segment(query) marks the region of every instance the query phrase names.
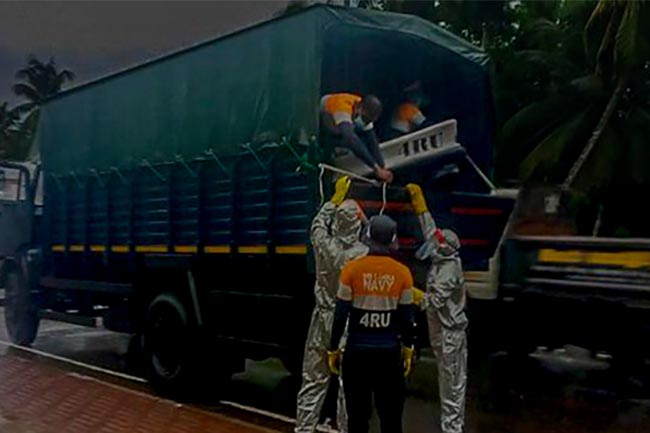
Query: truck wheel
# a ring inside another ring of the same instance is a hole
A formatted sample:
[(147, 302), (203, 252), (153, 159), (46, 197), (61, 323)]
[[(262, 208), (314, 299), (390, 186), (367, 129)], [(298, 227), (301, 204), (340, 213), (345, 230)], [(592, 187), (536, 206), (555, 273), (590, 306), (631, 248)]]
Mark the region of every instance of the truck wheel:
[(145, 358), (145, 365), (149, 379), (155, 390), (163, 394), (170, 394), (177, 395), (183, 392), (190, 383), (193, 359), (192, 333), (189, 325), (187, 312), (181, 301), (175, 296), (171, 294), (160, 294), (152, 301), (149, 306), (143, 339)]
[(30, 346), (36, 338), (40, 321), (36, 307), (32, 304), (29, 288), (22, 273), (17, 267), (8, 272), (5, 282), (5, 323), (11, 341), (15, 344), (23, 346)]

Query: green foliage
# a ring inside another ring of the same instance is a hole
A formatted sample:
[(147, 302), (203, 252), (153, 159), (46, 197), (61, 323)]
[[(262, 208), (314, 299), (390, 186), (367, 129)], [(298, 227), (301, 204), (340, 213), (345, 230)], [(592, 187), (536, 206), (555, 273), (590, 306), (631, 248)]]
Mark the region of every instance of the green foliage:
[(25, 100), (21, 104), (9, 110), (7, 102), (0, 105), (0, 159), (24, 160), (33, 156), (37, 153), (32, 148), (37, 127), (39, 114), (38, 107), (48, 98), (55, 95), (61, 90), (65, 83), (74, 79), (74, 74), (66, 69), (60, 70), (53, 58), (46, 63), (42, 62), (31, 55), (27, 60), (27, 65), (16, 73), (17, 81), (12, 87), (15, 94)]
[(497, 180), (517, 178), (523, 182), (568, 185), (587, 198), (593, 208), (604, 204), (603, 229), (612, 233), (629, 233), (624, 215), (632, 210), (619, 210), (621, 191), (646, 191), (650, 186), (650, 54), (650, 4), (649, 0), (531, 1), (498, 1), (451, 0), (447, 1), (389, 1), (390, 10), (418, 15), (441, 25), (485, 49), (493, 60), (493, 82), (499, 133), (497, 138), (496, 161)]
[(60, 70), (52, 57), (47, 63), (42, 62), (34, 56), (30, 56), (27, 61), (27, 66), (17, 71), (16, 75), (17, 83), (13, 85), (13, 90), (16, 95), (27, 99), (29, 105), (25, 108), (32, 108), (41, 104), (48, 98), (58, 93), (62, 88), (65, 83), (74, 79), (74, 73), (66, 69)]

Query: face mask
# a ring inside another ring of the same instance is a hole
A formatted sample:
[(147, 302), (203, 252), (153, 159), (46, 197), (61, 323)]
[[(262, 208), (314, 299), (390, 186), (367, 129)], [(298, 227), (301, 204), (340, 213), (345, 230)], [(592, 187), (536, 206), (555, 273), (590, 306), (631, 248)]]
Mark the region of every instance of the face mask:
[(354, 118), (354, 122), (355, 126), (361, 129), (365, 128), (366, 126), (361, 116), (359, 115), (358, 115)]

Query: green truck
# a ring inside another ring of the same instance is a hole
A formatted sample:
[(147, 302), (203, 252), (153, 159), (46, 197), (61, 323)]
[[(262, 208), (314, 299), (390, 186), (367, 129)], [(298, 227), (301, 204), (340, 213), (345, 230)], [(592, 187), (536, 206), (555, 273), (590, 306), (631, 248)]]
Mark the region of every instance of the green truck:
[[(415, 79), (420, 79), (434, 102), (428, 116), (435, 121), (457, 119), (457, 145), (438, 150), (432, 137), (405, 138), (403, 147), (408, 153), (431, 152), (431, 156), (396, 169), (396, 186), (415, 180), (424, 186), (439, 217), (447, 216), (464, 240), (463, 255), (468, 270), (487, 272), (514, 200), (497, 195), (480, 172), (489, 169), (494, 122), (486, 55), (474, 46), (425, 21), (413, 16), (317, 6), (211, 40), (61, 93), (42, 106), (37, 137), (43, 167), (34, 174), (6, 163), (3, 170), (20, 170), (24, 193), (18, 200), (0, 200), (3, 208), (21, 208), (30, 227), (21, 240), (2, 250), (2, 278), (6, 291), (7, 326), (14, 342), (28, 345), (35, 339), (41, 316), (92, 326), (100, 320), (107, 329), (134, 334), (143, 345), (148, 376), (159, 390), (174, 390), (206, 366), (225, 377), (243, 366), (244, 358), (280, 357), (292, 368), (298, 367), (312, 306), (313, 268), (310, 257), (309, 227), (312, 216), (329, 191), (330, 175), (319, 171), (318, 164), (332, 159), (318, 144), (319, 100), (322, 94), (341, 91), (377, 94), (387, 106), (398, 103), (402, 87)], [(422, 239), (403, 188), (357, 184), (352, 192), (370, 215), (383, 210), (399, 219), (402, 250), (407, 261)], [(43, 206), (34, 201), (42, 183)], [(0, 231), (13, 226), (6, 219)]]

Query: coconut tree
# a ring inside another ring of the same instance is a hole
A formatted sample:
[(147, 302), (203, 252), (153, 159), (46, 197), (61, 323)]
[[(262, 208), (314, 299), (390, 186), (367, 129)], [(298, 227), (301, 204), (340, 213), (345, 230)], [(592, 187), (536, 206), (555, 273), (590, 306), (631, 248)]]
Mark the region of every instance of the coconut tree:
[[(608, 88), (614, 86), (608, 101), (588, 141), (570, 170), (562, 185), (567, 190), (573, 182), (597, 143), (602, 136), (614, 113), (621, 103), (624, 92), (630, 89), (631, 77), (640, 73), (642, 68), (647, 69), (650, 58), (649, 44), (650, 32), (646, 24), (650, 15), (647, 0), (600, 0), (594, 10), (585, 29), (585, 43), (587, 52), (596, 55), (595, 74)], [(648, 107), (642, 107), (637, 114), (646, 117)]]
[(19, 117), (18, 123), (15, 127), (11, 138), (5, 145), (7, 157), (13, 159), (22, 160), (34, 154), (32, 146), (38, 120), (39, 112), (38, 108), (46, 99), (55, 95), (60, 92), (65, 84), (74, 79), (74, 74), (70, 70), (60, 69), (53, 58), (45, 63), (32, 56), (28, 58), (26, 66), (17, 71), (16, 76), (17, 81), (13, 86), (13, 90), (16, 95), (27, 101), (17, 106), (14, 111)]
[[(503, 130), (504, 140), (514, 147), (518, 140), (534, 145), (520, 167), (521, 178), (561, 183), (565, 190), (572, 186), (584, 190), (597, 189), (608, 184), (614, 175), (621, 175), (621, 156), (639, 154), (644, 149), (632, 148), (632, 143), (644, 141), (626, 137), (635, 134), (645, 134), (644, 129), (632, 128), (627, 122), (638, 124), (638, 116), (645, 117), (648, 108), (647, 93), (647, 82), (643, 79), (650, 57), (647, 44), (650, 34), (640, 23), (649, 13), (648, 3), (622, 0), (608, 1), (601, 0), (595, 5), (586, 24), (584, 34), (585, 59), (590, 69), (588, 75), (572, 78), (566, 76), (566, 82), (558, 82), (546, 89), (546, 96), (524, 108), (507, 122)], [(547, 69), (554, 69), (558, 63), (550, 56), (545, 60), (540, 58), (540, 66), (547, 62)], [(564, 47), (558, 46), (557, 51), (562, 53)]]
[(60, 92), (65, 83), (74, 79), (74, 73), (67, 69), (60, 69), (52, 57), (46, 64), (35, 57), (32, 56), (27, 59), (27, 65), (16, 73), (16, 79), (19, 81), (13, 85), (13, 90), (16, 95), (26, 99), (26, 103), (20, 106), (20, 110), (30, 110), (40, 105), (48, 98)]

